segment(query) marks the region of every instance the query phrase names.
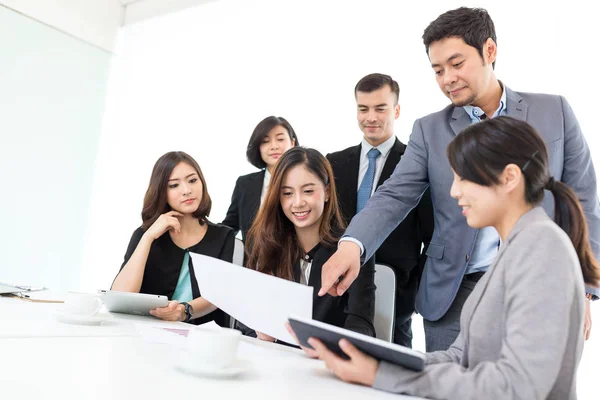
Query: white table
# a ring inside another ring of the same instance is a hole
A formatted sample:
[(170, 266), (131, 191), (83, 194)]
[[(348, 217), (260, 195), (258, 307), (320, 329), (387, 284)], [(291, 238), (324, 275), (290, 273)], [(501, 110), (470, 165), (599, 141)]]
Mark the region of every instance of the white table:
[[(178, 370), (175, 366), (177, 350), (170, 345), (147, 342), (133, 328), (135, 324), (162, 325), (173, 327), (190, 327), (186, 324), (165, 322), (149, 317), (128, 316), (116, 314), (112, 328), (119, 327), (124, 328), (119, 335), (104, 336), (104, 326), (93, 327), (88, 331), (57, 331), (51, 312), (57, 305), (25, 302), (17, 299), (0, 298), (0, 398), (12, 396), (16, 399), (192, 399), (325, 399), (414, 399), (414, 397), (396, 395), (342, 382), (328, 372), (321, 361), (309, 359), (299, 350), (244, 337), (240, 344), (239, 357), (253, 363), (249, 371), (235, 378), (225, 379), (212, 379), (189, 375)], [(7, 326), (11, 326), (12, 338), (1, 338)], [(75, 330), (79, 326), (64, 325)]]

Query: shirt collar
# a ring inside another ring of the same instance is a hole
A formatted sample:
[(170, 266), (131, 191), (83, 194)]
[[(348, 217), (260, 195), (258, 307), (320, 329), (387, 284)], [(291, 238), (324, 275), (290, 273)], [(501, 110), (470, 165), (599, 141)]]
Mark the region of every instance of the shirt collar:
[(303, 259), (305, 262), (312, 263), (313, 260), (316, 253), (319, 249), (321, 245), (321, 243), (319, 242), (307, 253), (303, 256)]
[[(393, 134), (392, 136), (378, 146), (375, 147), (380, 151), (382, 158), (387, 157), (393, 146), (395, 142), (396, 138)], [(374, 146), (370, 145), (363, 137), (361, 144), (361, 157), (366, 155)]]
[[(466, 105), (462, 107), (467, 113), (473, 122), (481, 122), (481, 116), (484, 115), (482, 108), (470, 105)], [(503, 114), (506, 110), (507, 106), (506, 95), (506, 91), (502, 84), (501, 85), (502, 89), (502, 93), (499, 106), (495, 112), (492, 118), (496, 117)]]
[(269, 182), (270, 182), (271, 174), (267, 168), (265, 168), (265, 174), (263, 182), (263, 186), (268, 186)]

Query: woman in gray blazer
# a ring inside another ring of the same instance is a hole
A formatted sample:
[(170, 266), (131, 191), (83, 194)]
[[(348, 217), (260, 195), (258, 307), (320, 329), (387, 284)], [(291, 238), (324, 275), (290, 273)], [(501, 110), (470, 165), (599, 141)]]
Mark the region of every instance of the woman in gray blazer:
[[(583, 329), (585, 302), (584, 282), (597, 287), (600, 277), (600, 268), (591, 251), (585, 218), (579, 200), (569, 187), (549, 175), (548, 152), (542, 139), (528, 123), (508, 117), (498, 117), (468, 127), (449, 144), (447, 152), (454, 174), (454, 181), (450, 189), (469, 225), (475, 228), (494, 226), (502, 239), (500, 250), (493, 265), (478, 283), (466, 302), (461, 315), (461, 333), (448, 351), (428, 353), (425, 370), (417, 372), (371, 358), (343, 340), (339, 344), (351, 359), (345, 360), (330, 352), (319, 340), (309, 340), (331, 371), (346, 381), (359, 383), (387, 391), (439, 399), (576, 399), (576, 374), (583, 347)], [(544, 197), (544, 190), (551, 191), (555, 199), (555, 223), (538, 205)]]

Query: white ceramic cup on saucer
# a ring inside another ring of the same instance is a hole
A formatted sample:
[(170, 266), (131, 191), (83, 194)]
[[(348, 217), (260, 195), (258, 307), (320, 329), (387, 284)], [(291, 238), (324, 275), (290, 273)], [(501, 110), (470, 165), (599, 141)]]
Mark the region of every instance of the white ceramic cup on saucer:
[(186, 346), (181, 350), (179, 362), (182, 368), (189, 371), (204, 371), (226, 369), (236, 360), (241, 334), (238, 330), (226, 328), (216, 329), (199, 326), (191, 329), (186, 340)]
[(99, 297), (95, 294), (88, 293), (68, 292), (63, 307), (63, 312), (74, 315), (83, 316), (93, 316), (98, 313), (102, 306), (102, 302)]

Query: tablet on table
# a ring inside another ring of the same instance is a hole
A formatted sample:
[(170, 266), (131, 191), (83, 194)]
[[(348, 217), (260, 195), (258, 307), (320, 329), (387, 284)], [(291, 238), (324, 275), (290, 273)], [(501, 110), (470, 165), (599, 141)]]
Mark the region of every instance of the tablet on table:
[(109, 290), (100, 290), (99, 293), (100, 298), (106, 307), (110, 312), (131, 314), (140, 315), (150, 315), (148, 311), (161, 307), (165, 307), (168, 303), (168, 298), (165, 296), (148, 294), (125, 292)]

